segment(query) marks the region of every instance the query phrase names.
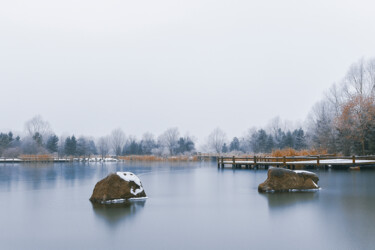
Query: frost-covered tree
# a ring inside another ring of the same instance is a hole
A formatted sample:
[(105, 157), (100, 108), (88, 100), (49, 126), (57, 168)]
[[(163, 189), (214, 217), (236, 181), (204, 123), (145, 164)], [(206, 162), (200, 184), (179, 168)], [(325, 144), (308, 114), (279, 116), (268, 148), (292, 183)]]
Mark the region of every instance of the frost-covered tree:
[(42, 116), (38, 115), (32, 118), (25, 123), (25, 129), (29, 136), (32, 137), (37, 133), (43, 137), (50, 133), (50, 125), (47, 121), (43, 120)]
[(177, 127), (173, 127), (175, 128), (169, 128), (158, 137), (158, 142), (160, 145), (161, 146), (167, 148), (169, 151), (170, 155), (174, 155), (175, 154), (178, 147), (179, 131)]
[(212, 151), (219, 154), (222, 153), (223, 147), (227, 140), (226, 133), (219, 128), (215, 128), (209, 135), (207, 141), (208, 148)]
[(121, 155), (122, 150), (125, 143), (126, 139), (125, 135), (121, 128), (117, 128), (112, 131), (110, 136), (110, 140), (113, 152), (117, 156)]
[(153, 134), (146, 132), (148, 133), (143, 134), (143, 136), (141, 142), (142, 152), (147, 155), (148, 155), (152, 153), (152, 149), (156, 147), (156, 143)]
[(109, 152), (110, 148), (109, 143), (109, 138), (106, 136), (102, 137), (101, 136), (98, 140), (97, 147), (98, 152), (101, 156), (101, 158), (105, 158)]
[(294, 147), (296, 150), (300, 150), (306, 148), (306, 140), (304, 130), (301, 128), (297, 129), (293, 131), (294, 143)]

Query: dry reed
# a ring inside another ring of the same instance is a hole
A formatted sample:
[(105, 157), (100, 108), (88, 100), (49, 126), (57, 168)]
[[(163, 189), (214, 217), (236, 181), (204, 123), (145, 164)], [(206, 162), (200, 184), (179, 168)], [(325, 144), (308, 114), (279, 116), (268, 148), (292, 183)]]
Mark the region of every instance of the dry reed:
[(303, 156), (322, 155), (326, 155), (328, 154), (327, 150), (323, 149), (319, 150), (315, 149), (306, 150), (308, 149), (301, 150), (297, 150), (290, 148), (287, 148), (283, 149), (273, 150), (271, 154), (269, 155), (272, 157), (280, 157), (287, 156), (285, 157), (292, 156)]

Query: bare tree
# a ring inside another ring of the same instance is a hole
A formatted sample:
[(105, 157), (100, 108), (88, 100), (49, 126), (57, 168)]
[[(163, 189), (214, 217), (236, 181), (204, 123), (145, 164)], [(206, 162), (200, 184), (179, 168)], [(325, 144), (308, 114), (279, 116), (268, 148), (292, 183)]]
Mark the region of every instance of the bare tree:
[(356, 63), (352, 64), (348, 71), (345, 79), (348, 85), (355, 90), (356, 94), (358, 94), (362, 95), (364, 91), (364, 87), (365, 73), (364, 59), (362, 58)]
[(366, 61), (363, 58), (356, 63), (352, 64), (347, 73), (343, 81), (343, 91), (346, 95), (346, 99), (352, 99), (359, 95), (367, 98), (371, 96), (374, 97), (375, 93), (375, 59), (373, 59)]
[(121, 128), (117, 128), (112, 131), (110, 137), (111, 144), (113, 151), (115, 154), (117, 156), (121, 155), (122, 149), (125, 143), (126, 139), (125, 135)]
[(341, 111), (342, 99), (342, 91), (338, 88), (336, 84), (333, 84), (329, 90), (325, 95), (325, 96), (332, 106), (333, 108), (335, 117), (338, 117)]
[(374, 96), (375, 96), (375, 58), (371, 58), (367, 63), (366, 67), (366, 71), (367, 79), (370, 85), (371, 91), (371, 95)]
[(161, 145), (169, 150), (170, 155), (174, 155), (178, 146), (179, 132), (178, 128), (176, 127), (172, 128), (167, 129), (163, 134), (161, 134), (158, 138), (158, 140), (160, 144)]
[(208, 137), (208, 139), (207, 143), (209, 148), (215, 152), (219, 154), (221, 153), (224, 145), (227, 140), (225, 132), (224, 132), (219, 128), (217, 128), (213, 130)]
[(109, 140), (108, 136), (104, 136), (106, 137), (100, 137), (97, 144), (98, 146), (98, 151), (101, 156), (102, 159), (104, 159), (108, 153), (110, 148), (109, 145)]
[(37, 115), (32, 118), (25, 123), (25, 129), (29, 136), (32, 137), (37, 133), (38, 133), (43, 137), (45, 137), (49, 132), (50, 134), (50, 124), (46, 121), (44, 121), (42, 117), (39, 115)]
[(337, 152), (337, 131), (334, 126), (335, 116), (335, 109), (331, 102), (326, 100), (324, 100), (316, 104), (315, 104), (309, 116), (309, 128), (315, 148), (320, 149), (326, 149), (331, 153)]
[(154, 148), (156, 143), (155, 142), (154, 135), (152, 133), (146, 132), (145, 134), (144, 132), (141, 143), (143, 153), (146, 154), (150, 154), (152, 153), (152, 149)]

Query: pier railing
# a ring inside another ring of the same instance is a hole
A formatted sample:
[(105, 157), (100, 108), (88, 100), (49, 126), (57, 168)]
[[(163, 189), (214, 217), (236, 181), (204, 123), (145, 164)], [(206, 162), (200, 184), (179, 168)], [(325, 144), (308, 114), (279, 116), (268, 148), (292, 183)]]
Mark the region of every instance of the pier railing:
[(317, 166), (340, 165), (344, 166), (353, 165), (375, 165), (375, 155), (363, 156), (344, 156), (322, 155), (310, 155), (308, 156), (286, 156), (280, 157), (258, 156), (238, 157), (234, 156), (230, 157), (226, 156), (221, 156), (217, 158), (218, 167), (223, 167), (226, 165), (232, 165), (232, 167), (240, 167), (243, 165), (246, 167), (252, 167), (261, 165), (264, 166), (282, 166), (287, 167), (299, 165), (308, 166)]

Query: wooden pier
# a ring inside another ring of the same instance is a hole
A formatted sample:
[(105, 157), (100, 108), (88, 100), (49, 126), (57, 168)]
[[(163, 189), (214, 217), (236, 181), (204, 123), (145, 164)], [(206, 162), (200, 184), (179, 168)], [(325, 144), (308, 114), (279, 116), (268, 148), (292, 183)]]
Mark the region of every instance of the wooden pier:
[(305, 156), (285, 157), (287, 156), (279, 157), (265, 157), (261, 156), (245, 157), (226, 157), (222, 156), (217, 158), (218, 168), (232, 167), (233, 169), (238, 168), (256, 169), (261, 168), (268, 169), (269, 166), (277, 167), (281, 167), (291, 169), (316, 168), (327, 168), (331, 167), (335, 168), (366, 167), (373, 167), (375, 170), (375, 156), (344, 156), (340, 157), (334, 156)]

